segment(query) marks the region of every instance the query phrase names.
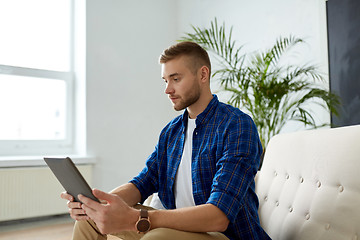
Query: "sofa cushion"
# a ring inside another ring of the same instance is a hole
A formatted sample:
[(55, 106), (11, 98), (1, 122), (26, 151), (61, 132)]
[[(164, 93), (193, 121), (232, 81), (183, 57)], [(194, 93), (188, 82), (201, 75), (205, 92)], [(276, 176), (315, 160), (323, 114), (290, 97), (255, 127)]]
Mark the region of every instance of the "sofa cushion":
[(360, 125), (354, 126), (331, 129), (312, 130), (279, 135), (272, 138), (266, 150), (263, 166), (257, 177), (256, 191), (260, 200), (259, 212), (260, 220), (263, 227), (274, 240), (320, 239), (318, 240), (360, 239)]

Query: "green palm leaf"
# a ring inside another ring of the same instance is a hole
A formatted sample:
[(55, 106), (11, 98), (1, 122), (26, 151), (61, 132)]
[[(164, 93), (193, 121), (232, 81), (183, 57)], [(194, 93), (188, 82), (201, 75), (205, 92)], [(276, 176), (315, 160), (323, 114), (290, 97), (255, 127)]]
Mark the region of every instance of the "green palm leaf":
[(193, 33), (188, 33), (179, 41), (192, 41), (199, 44), (214, 54), (217, 68), (212, 75), (215, 79), (219, 80), (223, 90), (231, 94), (228, 103), (250, 114), (257, 126), (262, 143), (265, 148), (272, 136), (278, 134), (289, 121), (297, 121), (312, 128), (323, 127), (327, 123), (317, 123), (314, 114), (308, 106), (315, 103), (336, 114), (339, 103), (339, 97), (329, 91), (321, 84), (324, 80), (324, 76), (318, 70), (318, 66), (309, 64), (304, 65), (286, 64), (281, 64), (287, 55), (297, 46), (304, 43), (304, 40), (291, 35), (287, 37), (279, 37), (270, 49), (249, 54), (242, 53), (242, 46), (238, 46), (236, 41), (232, 39), (232, 26), (228, 32), (224, 23), (219, 27), (216, 17), (210, 24), (210, 28), (201, 28), (192, 26)]

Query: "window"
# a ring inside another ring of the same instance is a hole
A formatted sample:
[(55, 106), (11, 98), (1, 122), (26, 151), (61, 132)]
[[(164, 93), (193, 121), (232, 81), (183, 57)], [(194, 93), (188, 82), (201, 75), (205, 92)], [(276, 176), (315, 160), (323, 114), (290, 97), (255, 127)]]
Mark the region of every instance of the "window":
[(38, 155), (67, 154), (72, 152), (73, 140), (73, 93), (74, 76), (73, 61), (74, 56), (73, 49), (73, 0), (0, 0), (0, 27), (1, 31), (0, 46), (0, 156), (17, 155)]

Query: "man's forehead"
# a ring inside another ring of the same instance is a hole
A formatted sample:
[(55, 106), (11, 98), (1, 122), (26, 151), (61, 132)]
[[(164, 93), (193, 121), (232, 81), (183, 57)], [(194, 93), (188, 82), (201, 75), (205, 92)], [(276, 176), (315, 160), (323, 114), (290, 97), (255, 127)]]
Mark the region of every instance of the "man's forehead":
[(172, 72), (174, 73), (165, 74), (167, 73), (162, 73), (162, 77), (163, 79), (167, 78), (171, 78), (176, 77), (181, 75), (181, 73), (177, 72)]
[(171, 77), (182, 74), (184, 72), (185, 68), (184, 68), (185, 66), (181, 64), (173, 64), (169, 62), (162, 64), (161, 73), (163, 78), (166, 77)]
[(183, 73), (188, 70), (187, 61), (188, 61), (187, 56), (180, 56), (180, 57), (173, 59), (161, 64), (161, 69), (162, 77), (168, 77), (174, 75), (179, 75)]

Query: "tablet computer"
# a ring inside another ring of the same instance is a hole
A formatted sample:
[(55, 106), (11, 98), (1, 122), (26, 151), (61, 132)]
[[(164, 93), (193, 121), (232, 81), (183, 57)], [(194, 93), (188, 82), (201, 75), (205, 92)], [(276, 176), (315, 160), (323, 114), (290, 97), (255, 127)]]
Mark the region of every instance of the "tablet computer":
[(81, 202), (77, 196), (81, 194), (95, 201), (99, 202), (99, 200), (93, 195), (90, 187), (77, 168), (73, 162), (69, 157), (63, 158), (49, 158), (45, 157), (44, 160), (47, 164), (58, 180), (67, 192), (68, 193), (73, 196), (75, 201)]

